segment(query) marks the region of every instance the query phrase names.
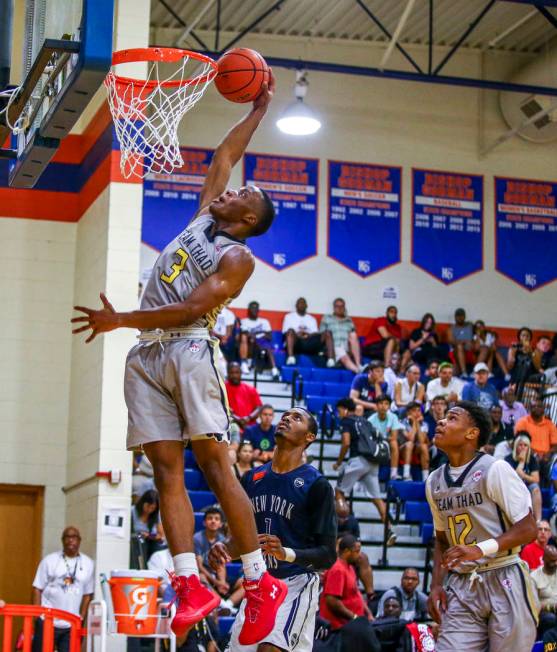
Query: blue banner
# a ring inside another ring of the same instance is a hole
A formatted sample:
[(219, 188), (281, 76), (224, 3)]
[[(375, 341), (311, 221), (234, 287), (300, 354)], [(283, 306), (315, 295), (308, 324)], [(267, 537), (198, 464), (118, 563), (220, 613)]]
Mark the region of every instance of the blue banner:
[(150, 173), (143, 181), (142, 242), (155, 250), (160, 251), (177, 235), (185, 228), (199, 207), (199, 196), (214, 150), (182, 147), (181, 152), (185, 164), (171, 174)]
[(556, 260), (557, 244), (557, 183), (519, 179), (495, 177), (496, 259), (496, 269), (525, 288), (532, 291), (557, 279), (557, 264)]
[(329, 161), (328, 216), (328, 256), (364, 278), (368, 276), (400, 262), (401, 258), (401, 168), (377, 165), (335, 161)]
[(311, 159), (258, 154), (244, 154), (244, 183), (256, 185), (266, 191), (273, 201), (276, 212), (275, 221), (267, 233), (249, 240), (248, 244), (256, 256), (277, 270), (281, 270), (317, 254), (317, 211), (319, 164), (318, 159)]
[(445, 284), (450, 284), (483, 269), (483, 177), (479, 175), (472, 175), (421, 169), (412, 169), (412, 262)]

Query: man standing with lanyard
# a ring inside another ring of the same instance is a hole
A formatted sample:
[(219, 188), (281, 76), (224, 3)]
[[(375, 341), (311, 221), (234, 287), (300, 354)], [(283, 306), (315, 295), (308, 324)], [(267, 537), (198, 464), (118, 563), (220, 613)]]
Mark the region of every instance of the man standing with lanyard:
[(437, 652), (463, 651), (472, 652), (525, 652), (531, 650), (536, 637), (537, 609), (527, 568), (518, 555), (521, 546), (530, 542), (537, 534), (528, 489), (509, 464), (478, 451), (487, 441), (491, 432), (491, 422), (486, 410), (471, 402), (463, 401), (457, 403), (437, 425), (434, 444), (448, 455), (449, 461), (431, 474), (427, 480), (426, 493), (432, 512), (436, 534), (432, 586), (428, 602), (431, 615), (442, 626), (436, 647)]
[[(80, 552), (81, 537), (78, 528), (68, 526), (62, 533), (63, 550), (49, 554), (40, 562), (33, 582), (32, 597), (32, 604), (63, 610), (79, 616), (84, 620), (94, 592), (94, 563), (91, 558)], [(55, 648), (60, 652), (68, 652), (70, 639), (70, 624), (62, 620), (54, 620), (55, 631), (54, 636)], [(36, 621), (32, 648), (32, 652), (42, 652), (43, 621), (39, 617)]]

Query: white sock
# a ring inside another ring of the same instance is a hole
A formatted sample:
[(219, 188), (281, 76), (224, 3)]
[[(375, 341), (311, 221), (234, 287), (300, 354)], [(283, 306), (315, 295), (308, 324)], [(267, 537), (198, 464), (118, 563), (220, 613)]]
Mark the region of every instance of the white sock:
[(241, 559), (243, 567), (244, 574), (247, 580), (252, 581), (258, 580), (267, 570), (265, 561), (261, 550), (258, 549), (253, 552), (241, 555)]
[(429, 470), (422, 470), (422, 480), (425, 482), (427, 479), (429, 475)]
[(390, 475), (391, 479), (396, 478), (398, 472), (398, 468), (396, 467), (391, 467), (391, 470)]
[(404, 464), (403, 467), (403, 477), (405, 477), (406, 478), (411, 476), (411, 465), (409, 464)]
[(194, 553), (180, 553), (180, 554), (173, 556), (173, 561), (175, 572), (177, 576), (184, 576), (188, 577), (192, 575), (199, 577), (199, 570)]

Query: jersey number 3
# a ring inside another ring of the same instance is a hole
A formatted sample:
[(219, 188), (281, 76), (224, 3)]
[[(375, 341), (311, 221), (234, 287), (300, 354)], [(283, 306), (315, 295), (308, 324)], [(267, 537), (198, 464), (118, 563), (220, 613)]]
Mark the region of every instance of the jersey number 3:
[[(473, 527), (471, 519), (468, 513), (463, 513), (453, 516), (448, 517), (448, 524), (451, 538), (453, 542), (453, 545), (475, 545), (476, 541), (466, 541), (467, 538)], [(457, 534), (460, 525), (463, 525), (462, 530)]]
[(168, 275), (164, 273), (160, 275), (161, 280), (171, 285), (174, 281), (183, 270), (189, 257), (189, 255), (182, 248), (176, 249), (175, 255), (178, 256), (179, 260), (178, 262), (172, 264), (171, 271)]

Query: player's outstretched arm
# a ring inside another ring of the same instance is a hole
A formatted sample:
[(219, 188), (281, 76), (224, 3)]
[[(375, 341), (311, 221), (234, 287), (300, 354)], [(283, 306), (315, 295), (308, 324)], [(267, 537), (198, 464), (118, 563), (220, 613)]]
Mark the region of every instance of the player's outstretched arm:
[(222, 141), (215, 150), (205, 181), (200, 194), (200, 209), (197, 214), (202, 213), (209, 203), (225, 191), (230, 178), (232, 169), (241, 158), (253, 135), (264, 116), (272, 99), (275, 88), (275, 80), (271, 70), (269, 84), (264, 83), (261, 92), (256, 99), (250, 112), (227, 133)]
[(161, 307), (127, 312), (117, 312), (104, 294), (99, 295), (104, 306), (99, 311), (82, 306), (74, 306), (74, 309), (85, 314), (71, 320), (71, 324), (80, 324), (71, 331), (75, 334), (91, 330), (86, 342), (91, 342), (98, 334), (120, 328), (131, 328), (143, 330), (166, 329), (185, 327), (193, 323), (199, 318), (239, 294), (252, 273), (255, 265), (252, 255), (243, 248), (235, 247), (222, 257), (216, 273), (211, 275), (193, 291), (185, 301), (166, 305)]

